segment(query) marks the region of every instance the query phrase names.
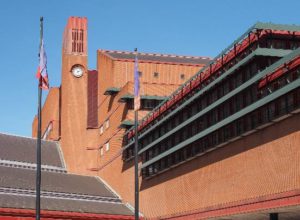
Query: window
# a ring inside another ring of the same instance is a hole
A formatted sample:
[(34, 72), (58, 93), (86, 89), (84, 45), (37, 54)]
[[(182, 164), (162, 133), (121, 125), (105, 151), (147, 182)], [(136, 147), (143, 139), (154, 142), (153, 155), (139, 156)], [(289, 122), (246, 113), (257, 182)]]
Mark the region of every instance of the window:
[(159, 74), (158, 72), (154, 72), (153, 75), (155, 78), (158, 78)]
[(139, 77), (142, 77), (142, 72), (140, 71), (138, 71)]
[(100, 128), (100, 134), (103, 134), (104, 130), (103, 128), (103, 124)]
[(105, 125), (106, 129), (109, 128), (109, 119), (105, 121)]
[(103, 147), (100, 147), (100, 156), (102, 157), (104, 154)]
[(145, 109), (153, 109), (154, 108), (153, 101), (151, 100), (142, 100), (142, 107)]
[(148, 99), (142, 99), (141, 102), (141, 108), (145, 110), (151, 110), (156, 107), (156, 106), (160, 104), (161, 101), (160, 100)]
[(53, 129), (53, 123), (51, 120), (47, 127), (45, 132), (44, 133), (42, 137), (43, 140), (46, 140), (48, 137), (50, 133)]
[(181, 74), (180, 77), (183, 81), (185, 79), (185, 75), (183, 74)]
[(109, 151), (110, 147), (110, 145), (108, 141), (105, 145), (105, 151)]

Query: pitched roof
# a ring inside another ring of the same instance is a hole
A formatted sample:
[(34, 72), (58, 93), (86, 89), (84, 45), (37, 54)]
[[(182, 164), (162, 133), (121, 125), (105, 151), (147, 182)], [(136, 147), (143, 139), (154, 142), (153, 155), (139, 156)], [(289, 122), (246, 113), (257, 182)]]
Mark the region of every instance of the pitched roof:
[[(30, 138), (5, 134), (0, 134), (0, 161), (3, 160), (28, 163), (32, 164), (36, 163), (36, 146), (37, 140), (33, 138)], [(42, 141), (42, 164), (44, 165), (53, 166), (57, 167), (64, 168), (64, 164), (60, 155), (59, 147), (57, 142), (49, 141)]]
[[(41, 209), (49, 211), (58, 211), (81, 213), (109, 214), (112, 215), (121, 215), (132, 216), (132, 211), (125, 205), (121, 203), (107, 202), (92, 201), (74, 200), (61, 198), (41, 197)], [(35, 197), (31, 195), (32, 196), (24, 195), (12, 195), (5, 194), (0, 196), (0, 207), (5, 208), (28, 209), (35, 209)]]
[[(212, 59), (208, 57), (196, 56), (189, 56), (173, 55), (165, 54), (145, 53), (138, 53), (138, 58), (139, 62), (154, 62), (165, 63), (182, 64), (199, 65), (203, 65), (209, 63)], [(106, 50), (99, 50), (99, 52), (101, 52), (107, 55), (113, 59), (116, 60), (134, 61), (135, 57), (135, 53), (133, 52), (122, 51)]]
[[(117, 198), (117, 196), (108, 189), (98, 178), (90, 176), (86, 176), (63, 173), (51, 172), (44, 171), (42, 174), (42, 180), (41, 191), (53, 192), (70, 193), (76, 194), (97, 196), (106, 197)], [(6, 187), (22, 189), (31, 190), (35, 190), (35, 177), (36, 173), (35, 170), (17, 168), (0, 166), (0, 174), (1, 172), (0, 185), (2, 187)]]
[[(133, 216), (133, 213), (121, 200), (100, 178), (89, 176), (70, 174), (66, 173), (59, 145), (58, 143), (50, 141), (42, 141), (42, 159), (43, 163), (41, 189), (41, 208), (44, 210), (83, 213), (88, 213)], [(35, 179), (36, 173), (35, 169), (36, 143), (36, 139), (22, 137), (4, 134), (0, 134), (0, 208), (35, 209)], [(48, 167), (55, 167), (52, 169), (45, 169)], [(62, 170), (65, 172), (57, 172)]]

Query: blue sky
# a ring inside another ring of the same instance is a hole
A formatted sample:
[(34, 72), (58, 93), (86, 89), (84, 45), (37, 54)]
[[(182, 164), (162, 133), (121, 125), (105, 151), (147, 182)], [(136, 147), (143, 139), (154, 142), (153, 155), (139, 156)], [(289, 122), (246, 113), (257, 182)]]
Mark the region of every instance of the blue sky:
[[(96, 49), (124, 50), (131, 51), (136, 47), (142, 52), (170, 53), (184, 55), (215, 56), (243, 33), (257, 21), (300, 25), (300, 18), (299, 13), (300, 1), (296, 0), (214, 0), (118, 0), (22, 0), (1, 0), (0, 17), (0, 33), (1, 51), (0, 55), (1, 67), (0, 94), (0, 132), (8, 133), (26, 136), (31, 136), (31, 126), (32, 120), (37, 111), (37, 82), (34, 76), (38, 65), (39, 25), (39, 17), (44, 15), (44, 38), (48, 61), (48, 69), (51, 86), (60, 86), (62, 36), (63, 30), (69, 16), (84, 16), (88, 18), (88, 41), (89, 69), (95, 68), (96, 62)], [(44, 98), (48, 92), (43, 92)]]

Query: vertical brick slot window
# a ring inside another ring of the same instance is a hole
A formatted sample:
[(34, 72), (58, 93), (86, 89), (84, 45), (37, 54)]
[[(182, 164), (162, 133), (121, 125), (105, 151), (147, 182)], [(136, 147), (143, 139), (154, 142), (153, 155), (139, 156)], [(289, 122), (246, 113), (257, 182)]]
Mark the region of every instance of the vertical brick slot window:
[[(88, 74), (88, 98), (87, 96), (88, 106), (87, 125), (88, 128), (94, 128), (98, 127), (98, 83), (98, 75), (97, 71), (89, 71)], [(101, 133), (101, 128), (100, 131)]]
[(72, 29), (72, 52), (79, 53), (83, 53), (84, 47), (84, 30), (80, 29)]

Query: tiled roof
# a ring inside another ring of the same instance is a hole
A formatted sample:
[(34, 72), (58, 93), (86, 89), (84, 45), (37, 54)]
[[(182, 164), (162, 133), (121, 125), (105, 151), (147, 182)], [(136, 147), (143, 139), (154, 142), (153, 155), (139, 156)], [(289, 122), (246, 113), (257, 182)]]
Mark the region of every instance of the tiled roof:
[[(42, 160), (45, 167), (56, 167), (65, 171), (59, 172), (48, 169), (42, 169), (41, 188), (41, 206), (42, 210), (57, 211), (62, 211), (80, 213), (105, 214), (116, 215), (133, 215), (133, 213), (127, 206), (123, 204), (121, 200), (103, 181), (96, 177), (70, 174), (66, 173), (60, 153), (60, 148), (57, 142), (42, 141)], [(16, 136), (4, 134), (0, 134), (0, 208), (35, 209), (35, 195), (36, 173), (35, 169), (36, 143), (36, 139)], [(30, 167), (31, 163), (34, 167)]]
[[(101, 181), (94, 177), (77, 175), (63, 173), (49, 172), (42, 172), (42, 184), (41, 188), (43, 191), (54, 192), (58, 192), (79, 194), (99, 196), (106, 197), (111, 197), (116, 198), (116, 195), (111, 192)], [(35, 170), (6, 167), (0, 166), (0, 171), (1, 175), (0, 182), (0, 187), (5, 187), (34, 190), (35, 188)]]
[[(41, 197), (41, 209), (49, 211), (61, 211), (72, 212), (89, 213), (104, 214), (119, 215), (123, 215), (132, 216), (132, 211), (128, 207), (121, 203), (105, 202), (107, 203), (96, 201), (88, 201), (67, 199), (59, 198), (60, 199), (52, 198), (45, 198)], [(5, 208), (31, 209), (35, 209), (35, 197), (26, 195), (22, 196), (10, 195), (0, 195), (0, 207)]]
[[(3, 134), (0, 133), (0, 160), (16, 161), (20, 162), (31, 163), (36, 163), (36, 148), (37, 140), (32, 138), (23, 137), (11, 135)], [(60, 156), (58, 144), (52, 141), (42, 141), (42, 164), (45, 165), (54, 166), (64, 168), (63, 162)]]
[[(138, 56), (139, 62), (144, 61), (152, 62), (169, 63), (177, 63), (197, 65), (202, 64), (206, 64), (210, 62), (211, 58), (207, 57), (195, 56), (189, 56), (171, 55), (165, 54), (145, 53), (138, 53)], [(133, 52), (120, 51), (108, 50), (98, 50), (101, 52), (106, 54), (112, 58), (112, 59), (121, 60), (134, 60), (135, 58), (135, 53)]]

